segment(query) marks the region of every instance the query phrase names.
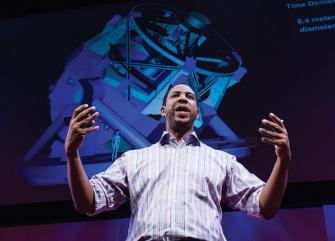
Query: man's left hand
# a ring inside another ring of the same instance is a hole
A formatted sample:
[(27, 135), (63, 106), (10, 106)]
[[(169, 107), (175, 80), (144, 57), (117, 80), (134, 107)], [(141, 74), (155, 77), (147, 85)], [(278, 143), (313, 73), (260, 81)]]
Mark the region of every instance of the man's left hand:
[(259, 128), (259, 131), (262, 136), (261, 140), (265, 143), (274, 146), (277, 159), (288, 164), (291, 159), (291, 153), (289, 140), (288, 135), (288, 133), (284, 125), (284, 121), (272, 113), (269, 114), (270, 120), (264, 119), (262, 120), (262, 124), (271, 129), (272, 130), (268, 130), (263, 128)]

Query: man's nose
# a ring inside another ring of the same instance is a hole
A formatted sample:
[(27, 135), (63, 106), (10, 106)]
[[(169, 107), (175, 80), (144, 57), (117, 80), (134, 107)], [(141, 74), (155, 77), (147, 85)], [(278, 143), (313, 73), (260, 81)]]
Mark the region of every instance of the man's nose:
[(178, 99), (178, 102), (187, 103), (187, 99), (185, 95), (180, 95)]

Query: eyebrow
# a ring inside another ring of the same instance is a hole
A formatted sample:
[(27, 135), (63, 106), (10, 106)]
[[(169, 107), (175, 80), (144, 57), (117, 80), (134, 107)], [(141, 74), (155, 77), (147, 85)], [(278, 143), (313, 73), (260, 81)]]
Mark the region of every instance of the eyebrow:
[[(173, 94), (174, 93), (178, 93), (179, 94), (183, 91), (171, 91), (169, 95)], [(196, 95), (192, 92), (186, 91), (186, 94), (190, 94), (194, 96)]]

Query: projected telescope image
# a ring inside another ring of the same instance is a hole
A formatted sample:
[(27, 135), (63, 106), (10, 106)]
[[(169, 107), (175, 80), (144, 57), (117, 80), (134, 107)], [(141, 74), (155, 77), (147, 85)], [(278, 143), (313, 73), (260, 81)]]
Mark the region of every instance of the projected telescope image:
[(100, 130), (85, 137), (85, 141), (80, 150), (85, 170), (89, 176), (106, 169), (115, 159), (127, 150), (146, 147), (158, 141), (165, 128), (164, 120), (160, 115), (162, 100), (170, 85), (185, 83), (191, 86), (197, 95), (201, 116), (194, 122), (195, 131), (204, 143), (242, 158), (249, 154), (250, 144), (235, 134), (217, 113), (227, 89), (238, 83), (247, 71), (243, 66), (241, 58), (227, 41), (211, 28), (211, 20), (206, 16), (198, 12), (184, 12), (160, 6), (148, 4), (141, 4), (134, 7), (126, 16), (114, 15), (106, 24), (101, 32), (82, 44), (70, 56), (60, 77), (49, 90), (51, 124), (26, 153), (22, 160), (22, 173), (32, 183), (38, 185), (66, 184), (66, 162), (64, 152), (64, 142), (72, 112), (80, 104), (95, 105), (100, 115), (97, 120)]

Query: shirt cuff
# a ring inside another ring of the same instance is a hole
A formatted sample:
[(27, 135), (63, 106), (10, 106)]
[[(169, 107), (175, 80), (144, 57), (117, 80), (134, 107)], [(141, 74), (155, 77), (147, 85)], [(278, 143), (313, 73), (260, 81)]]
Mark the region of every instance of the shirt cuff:
[(246, 214), (257, 219), (260, 219), (265, 220), (265, 219), (261, 213), (260, 204), (259, 199), (260, 201), (260, 195), (264, 187), (263, 185), (262, 187), (258, 188), (249, 198), (246, 205)]
[(93, 216), (103, 211), (107, 206), (107, 195), (106, 191), (101, 185), (97, 179), (91, 179), (89, 181), (92, 186), (94, 195), (94, 210), (93, 212), (85, 213), (89, 216)]

